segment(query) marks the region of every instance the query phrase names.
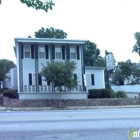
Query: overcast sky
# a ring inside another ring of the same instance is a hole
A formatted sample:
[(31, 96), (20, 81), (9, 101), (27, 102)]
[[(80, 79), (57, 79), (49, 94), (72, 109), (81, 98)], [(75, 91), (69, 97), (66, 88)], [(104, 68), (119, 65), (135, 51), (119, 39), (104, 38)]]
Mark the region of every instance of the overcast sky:
[(140, 58), (136, 53), (132, 53), (132, 49), (135, 43), (134, 33), (140, 30), (140, 0), (54, 0), (55, 6), (52, 11), (46, 13), (43, 11), (37, 11), (33, 9), (28, 7), (20, 2), (20, 0), (3, 0), (3, 2), (0, 6), (0, 58), (4, 58), (12, 60), (16, 63), (16, 60), (13, 49), (14, 43), (14, 37), (27, 37), (30, 35), (34, 38), (34, 32), (38, 30), (42, 27), (47, 28), (51, 27), (58, 28), (63, 30), (68, 33), (67, 39), (85, 39), (94, 42), (101, 51), (101, 55), (104, 56), (105, 54), (105, 50), (109, 51), (114, 53), (114, 56), (117, 62), (120, 61), (125, 61), (130, 58), (134, 62), (139, 62)]

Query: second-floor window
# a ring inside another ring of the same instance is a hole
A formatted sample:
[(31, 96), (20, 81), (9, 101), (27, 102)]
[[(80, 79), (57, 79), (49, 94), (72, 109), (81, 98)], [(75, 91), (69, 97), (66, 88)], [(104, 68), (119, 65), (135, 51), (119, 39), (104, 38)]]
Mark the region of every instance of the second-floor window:
[(70, 47), (70, 59), (76, 59), (76, 47)]
[(45, 47), (43, 46), (39, 46), (39, 58), (45, 58)]
[(24, 48), (24, 57), (26, 58), (30, 58), (30, 56), (31, 50), (30, 45), (25, 45)]
[(57, 59), (61, 59), (62, 57), (61, 47), (55, 47), (55, 58)]

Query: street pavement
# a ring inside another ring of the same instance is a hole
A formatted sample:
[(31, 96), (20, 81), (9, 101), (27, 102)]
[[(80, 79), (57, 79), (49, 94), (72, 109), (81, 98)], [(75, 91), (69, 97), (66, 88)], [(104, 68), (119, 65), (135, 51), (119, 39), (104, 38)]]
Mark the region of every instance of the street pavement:
[[(128, 140), (127, 133), (132, 127), (136, 130), (140, 130), (140, 108), (111, 108), (109, 109), (98, 108), (94, 109), (90, 109), (70, 110), (63, 110), (29, 111), (9, 111), (11, 110), (4, 111), (0, 111), (0, 140)], [(131, 140), (136, 140), (140, 139), (140, 138), (134, 138)]]

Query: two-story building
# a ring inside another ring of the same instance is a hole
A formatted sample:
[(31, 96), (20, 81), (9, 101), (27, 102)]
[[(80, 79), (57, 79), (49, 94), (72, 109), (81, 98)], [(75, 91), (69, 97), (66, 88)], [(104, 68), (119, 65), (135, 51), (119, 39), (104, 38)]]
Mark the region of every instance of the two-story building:
[(52, 89), (51, 85), (49, 81), (45, 82), (43, 77), (39, 74), (42, 68), (42, 64), (46, 65), (46, 62), (54, 63), (52, 62), (56, 61), (63, 61), (67, 60), (76, 62), (76, 71), (75, 69), (74, 74), (78, 79), (78, 87), (71, 91), (64, 87), (64, 94), (62, 94), (62, 98), (86, 98), (87, 96), (86, 92), (84, 91), (85, 87), (84, 82), (84, 76), (85, 70), (83, 58), (83, 51), (84, 43), (88, 40), (80, 40), (58, 39), (36, 38), (15, 38), (15, 45), (14, 49), (16, 54), (17, 62), (17, 84), (19, 96), (20, 99), (22, 99), (48, 98), (48, 99), (52, 98), (54, 99), (59, 97), (57, 93), (52, 93)]

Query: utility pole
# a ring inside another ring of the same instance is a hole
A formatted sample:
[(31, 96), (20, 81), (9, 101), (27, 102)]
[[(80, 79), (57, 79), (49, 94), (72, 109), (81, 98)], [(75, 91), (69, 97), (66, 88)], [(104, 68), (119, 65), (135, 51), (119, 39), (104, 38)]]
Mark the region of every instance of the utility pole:
[(106, 55), (111, 54), (105, 50), (105, 54), (106, 66), (106, 70), (107, 80), (106, 78), (107, 82), (107, 89), (110, 89), (109, 80), (109, 74), (107, 68), (107, 64)]

